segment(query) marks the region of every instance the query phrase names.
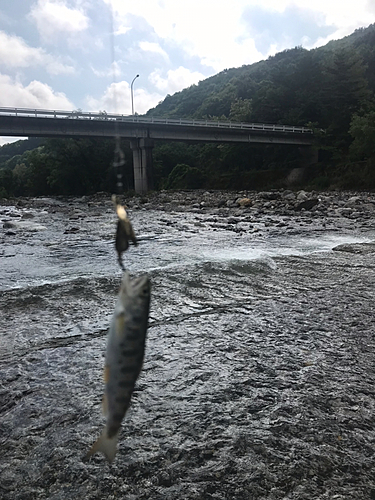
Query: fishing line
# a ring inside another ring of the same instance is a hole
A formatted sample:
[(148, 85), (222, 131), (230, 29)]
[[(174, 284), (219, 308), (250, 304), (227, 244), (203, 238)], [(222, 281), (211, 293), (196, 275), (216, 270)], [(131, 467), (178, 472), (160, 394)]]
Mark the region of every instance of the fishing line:
[[(117, 120), (115, 120), (114, 129), (114, 138), (115, 142), (113, 166), (115, 172), (116, 182), (116, 194), (121, 195), (123, 191), (122, 173), (121, 169), (125, 164), (125, 157), (121, 147), (121, 140), (119, 132), (119, 128)], [(110, 38), (111, 60), (112, 75), (113, 97), (113, 101), (115, 113), (117, 114), (117, 92), (116, 83), (117, 85), (115, 63), (116, 65), (115, 50), (114, 21), (114, 14), (113, 7), (111, 4), (110, 9)]]
[[(137, 246), (137, 240), (124, 206), (121, 205), (119, 198), (123, 193), (122, 168), (125, 164), (125, 156), (121, 146), (121, 139), (119, 131), (119, 124), (115, 117), (114, 130), (114, 137), (115, 143), (113, 165), (116, 178), (116, 193), (112, 195), (112, 200), (114, 204), (118, 217), (115, 241), (115, 246), (118, 256), (118, 262), (123, 272), (125, 270), (122, 260), (122, 253), (128, 249), (130, 242)], [(114, 14), (113, 7), (111, 4), (110, 9), (110, 37), (111, 57), (112, 75), (113, 97), (113, 102), (116, 115), (117, 113), (117, 90), (115, 46), (114, 21)]]

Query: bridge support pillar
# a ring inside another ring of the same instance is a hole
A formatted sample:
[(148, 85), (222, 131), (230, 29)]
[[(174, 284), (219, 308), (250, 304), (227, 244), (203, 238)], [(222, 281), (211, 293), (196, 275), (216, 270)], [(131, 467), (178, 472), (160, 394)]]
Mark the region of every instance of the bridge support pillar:
[(154, 145), (154, 140), (147, 138), (142, 138), (140, 139), (134, 139), (130, 140), (130, 146), (133, 152), (134, 185), (135, 192), (142, 194), (154, 188), (153, 179), (153, 168), (152, 149)]

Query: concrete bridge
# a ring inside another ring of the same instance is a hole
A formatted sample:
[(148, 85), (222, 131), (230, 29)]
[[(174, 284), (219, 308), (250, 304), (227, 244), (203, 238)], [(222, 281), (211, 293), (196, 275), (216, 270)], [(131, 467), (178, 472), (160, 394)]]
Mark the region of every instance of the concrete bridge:
[(90, 137), (109, 137), (119, 136), (130, 140), (133, 156), (135, 191), (141, 193), (146, 192), (153, 188), (152, 162), (152, 150), (155, 140), (165, 140), (197, 142), (288, 144), (299, 146), (311, 146), (314, 141), (312, 130), (308, 128), (282, 125), (201, 120), (176, 119), (108, 114), (104, 112), (95, 113), (76, 111), (54, 111), (34, 109), (10, 108), (0, 108), (0, 136), (41, 137)]

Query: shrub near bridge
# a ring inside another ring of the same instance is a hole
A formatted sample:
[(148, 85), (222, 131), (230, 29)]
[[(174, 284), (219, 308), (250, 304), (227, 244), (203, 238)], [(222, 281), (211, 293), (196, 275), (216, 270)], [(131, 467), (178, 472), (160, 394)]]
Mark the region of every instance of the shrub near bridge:
[(203, 174), (198, 168), (190, 166), (186, 164), (177, 164), (170, 173), (168, 177), (165, 185), (166, 189), (196, 189), (200, 188), (204, 186), (205, 179)]

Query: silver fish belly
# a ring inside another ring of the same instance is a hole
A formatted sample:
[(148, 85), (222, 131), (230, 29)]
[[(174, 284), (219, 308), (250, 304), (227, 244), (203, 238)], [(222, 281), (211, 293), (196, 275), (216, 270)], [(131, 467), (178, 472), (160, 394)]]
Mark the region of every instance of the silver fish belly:
[(150, 302), (150, 282), (147, 275), (131, 280), (127, 271), (123, 276), (121, 287), (108, 335), (104, 374), (105, 388), (103, 399), (103, 412), (107, 418), (106, 425), (101, 435), (88, 452), (87, 457), (101, 451), (111, 463), (117, 453), (117, 440), (122, 421), (129, 406), (134, 387), (142, 367), (144, 354)]

